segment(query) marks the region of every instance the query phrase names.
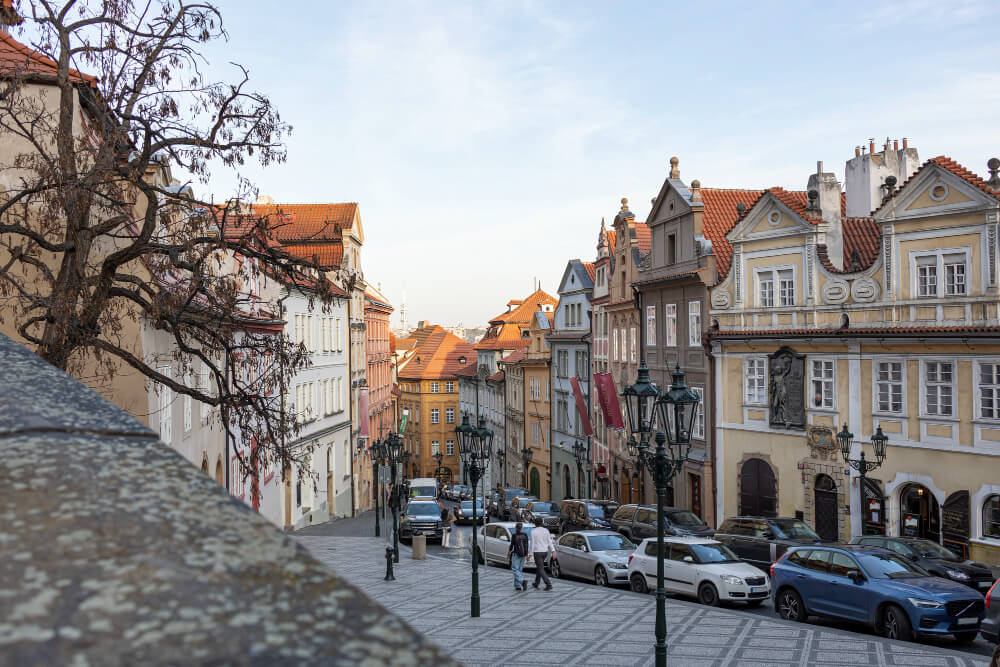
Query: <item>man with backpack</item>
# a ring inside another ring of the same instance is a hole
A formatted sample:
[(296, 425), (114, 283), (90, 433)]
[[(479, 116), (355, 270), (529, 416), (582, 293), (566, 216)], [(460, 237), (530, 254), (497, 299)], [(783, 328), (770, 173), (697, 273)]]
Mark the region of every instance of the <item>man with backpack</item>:
[(545, 559), (551, 554), (552, 560), (557, 557), (554, 543), (549, 530), (544, 527), (541, 517), (535, 517), (534, 522), (535, 527), (531, 531), (529, 548), (533, 554), (536, 570), (535, 580), (532, 585), (537, 589), (541, 580), (545, 582), (545, 591), (553, 590), (551, 581), (545, 569)]
[(515, 532), (511, 539), (511, 543), (508, 554), (514, 576), (514, 586), (516, 591), (526, 591), (527, 587), (527, 583), (524, 579), (523, 568), (529, 549), (529, 540), (528, 535), (523, 532), (523, 524), (519, 521), (515, 527)]

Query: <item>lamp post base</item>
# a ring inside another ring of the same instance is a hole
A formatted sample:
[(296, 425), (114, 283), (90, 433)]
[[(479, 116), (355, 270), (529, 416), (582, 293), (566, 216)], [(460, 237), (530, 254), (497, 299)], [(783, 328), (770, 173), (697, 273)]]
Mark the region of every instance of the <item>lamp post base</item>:
[(389, 544), (386, 547), (386, 573), (384, 581), (395, 581), (393, 570), (392, 548)]

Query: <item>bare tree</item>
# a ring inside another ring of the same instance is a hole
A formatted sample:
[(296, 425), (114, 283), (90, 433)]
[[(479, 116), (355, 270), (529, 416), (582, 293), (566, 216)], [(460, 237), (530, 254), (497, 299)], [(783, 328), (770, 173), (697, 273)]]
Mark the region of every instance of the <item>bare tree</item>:
[[(253, 158), (264, 166), (286, 160), (284, 138), (290, 131), (266, 95), (250, 90), (248, 70), (235, 64), (233, 81), (208, 81), (202, 51), (206, 43), (227, 38), (219, 11), (210, 3), (179, 0), (33, 0), (20, 3), (31, 47), (52, 60), (48, 64), (29, 54), (19, 66), (0, 72), (0, 131), (4, 145), (17, 147), (0, 168), (0, 311), (42, 358), (70, 373), (95, 372), (109, 380), (124, 363), (151, 381), (219, 408), (228, 436), (238, 434), (250, 455), (242, 464), (253, 474), (265, 459), (283, 468), (303, 455), (287, 448), (297, 426), (284, 415), (283, 390), (291, 376), (308, 362), (305, 351), (282, 336), (279, 306), (260, 292), (263, 280), (307, 285), (320, 302), (330, 302), (330, 284), (322, 268), (284, 252), (277, 241), (278, 221), (256, 216), (243, 202), (256, 194), (244, 180), (236, 194), (220, 203), (197, 198), (191, 185), (207, 184), (212, 166), (233, 170)], [(135, 347), (134, 333), (144, 326), (170, 335), (175, 360), (187, 369), (207, 369), (208, 383), (160, 373), (155, 364)], [(188, 173), (194, 184), (171, 181), (170, 169)]]

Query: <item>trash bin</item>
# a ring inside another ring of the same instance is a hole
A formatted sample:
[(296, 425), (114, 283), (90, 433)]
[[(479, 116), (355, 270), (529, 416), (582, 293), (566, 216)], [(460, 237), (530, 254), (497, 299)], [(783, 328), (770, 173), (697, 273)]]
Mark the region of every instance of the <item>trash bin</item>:
[(412, 559), (417, 560), (426, 560), (426, 535), (418, 533), (413, 535), (411, 547), (412, 549)]

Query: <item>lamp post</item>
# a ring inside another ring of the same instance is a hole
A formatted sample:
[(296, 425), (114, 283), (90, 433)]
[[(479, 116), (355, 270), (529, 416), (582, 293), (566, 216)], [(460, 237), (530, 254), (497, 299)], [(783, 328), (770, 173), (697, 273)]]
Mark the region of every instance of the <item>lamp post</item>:
[(400, 495), (398, 491), (398, 482), (397, 469), (404, 459), (402, 439), (396, 433), (390, 433), (385, 442), (387, 461), (391, 468), (392, 507), (393, 519), (393, 561), (399, 563), (398, 518), (398, 513), (400, 501)]
[(493, 432), (485, 427), (485, 421), (480, 417), (478, 429), (469, 423), (468, 415), (464, 415), (462, 422), (455, 430), (459, 441), (460, 454), (464, 468), (472, 481), (473, 495), (473, 528), (472, 535), (473, 543), (472, 576), (471, 617), (480, 617), (480, 602), (478, 580), (479, 549), (478, 538), (477, 494), (476, 487), (492, 457), (492, 448)]
[(437, 479), (440, 485), (441, 479), (440, 474), (441, 470), (441, 466), (443, 458), (443, 455), (440, 451), (432, 455), (435, 460), (437, 464), (437, 468), (434, 475), (435, 479)]
[(589, 497), (589, 488), (587, 494), (579, 493), (579, 489), (582, 485), (581, 483), (582, 479), (583, 463), (586, 459), (587, 449), (583, 443), (576, 441), (573, 446), (573, 453), (577, 464), (578, 476), (577, 484), (578, 488), (578, 497)]
[(864, 497), (865, 481), (867, 473), (880, 467), (885, 460), (888, 437), (884, 435), (880, 426), (877, 427), (876, 432), (871, 438), (875, 457), (874, 461), (866, 459), (863, 446), (859, 442), (860, 456), (859, 460), (850, 457), (854, 436), (848, 430), (846, 423), (841, 431), (836, 436), (844, 462), (859, 472), (860, 481), (859, 489), (862, 512), (862, 533), (864, 533)]
[(528, 489), (528, 474), (529, 468), (533, 455), (533, 451), (529, 447), (525, 446), (521, 451), (521, 454), (524, 465), (524, 477), (523, 488)]
[[(667, 659), (664, 572), (664, 498), (672, 479), (687, 460), (691, 446), (691, 435), (700, 398), (685, 386), (683, 370), (677, 365), (673, 374), (670, 390), (660, 396), (656, 385), (650, 381), (648, 369), (643, 361), (639, 369), (637, 382), (624, 390), (632, 436), (629, 440), (630, 455), (650, 470), (657, 493), (657, 572), (655, 642), (654, 648), (657, 667), (666, 667)], [(656, 451), (649, 450), (649, 438), (655, 428)]]
[(374, 498), (375, 505), (374, 509), (375, 513), (375, 536), (380, 537), (379, 503), (380, 487), (378, 476), (378, 468), (383, 458), (383, 445), (379, 440), (375, 440), (370, 446), (368, 450), (369, 456), (372, 462)]
[(498, 447), (496, 454), (497, 459), (501, 474), (500, 474), (502, 485), (506, 488), (506, 466), (505, 468), (506, 451), (504, 447)]

